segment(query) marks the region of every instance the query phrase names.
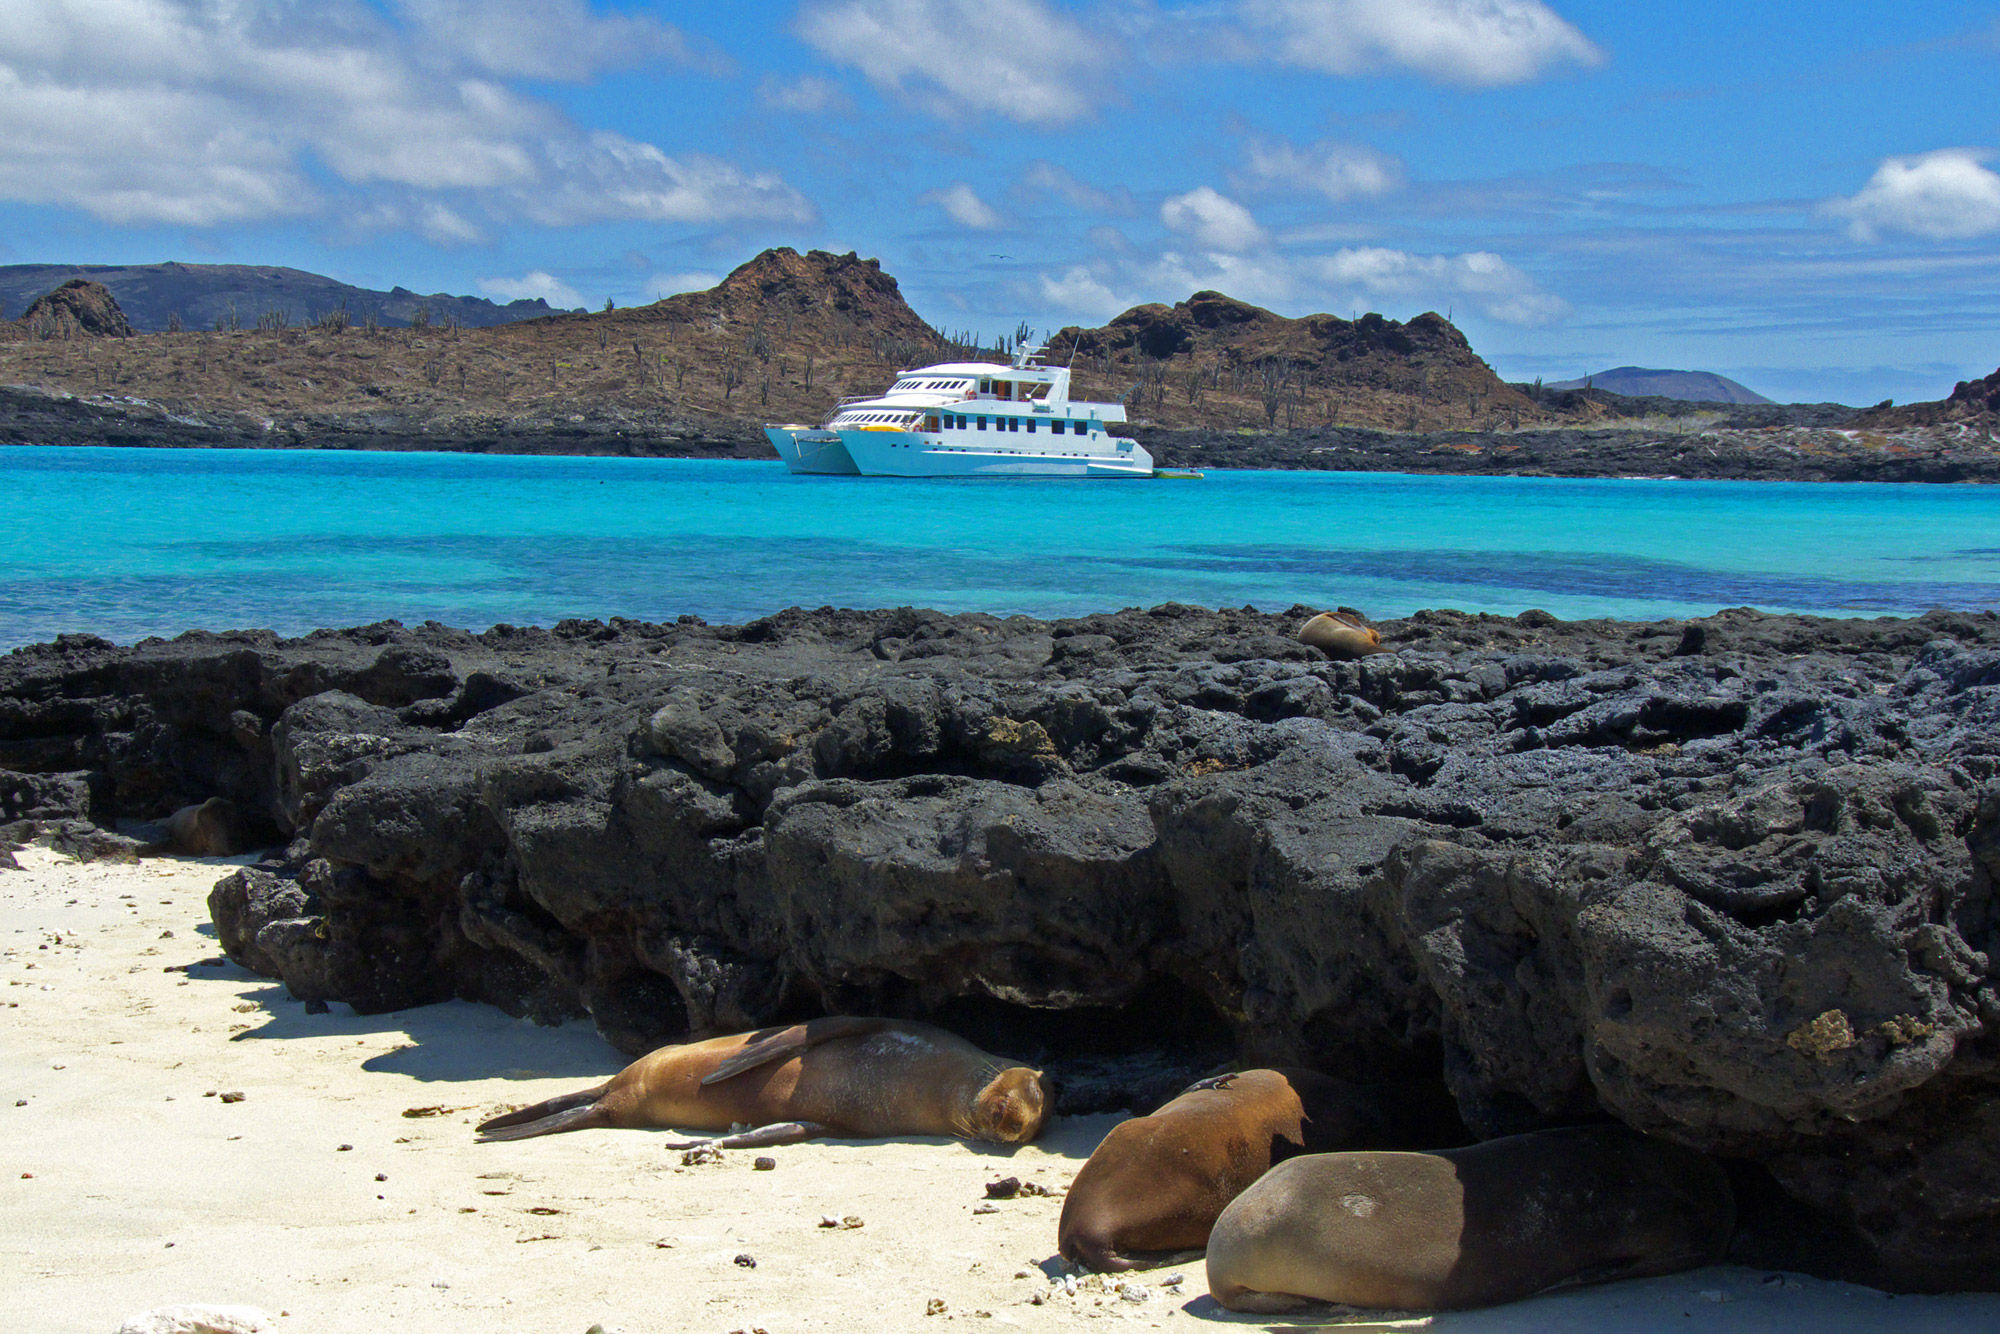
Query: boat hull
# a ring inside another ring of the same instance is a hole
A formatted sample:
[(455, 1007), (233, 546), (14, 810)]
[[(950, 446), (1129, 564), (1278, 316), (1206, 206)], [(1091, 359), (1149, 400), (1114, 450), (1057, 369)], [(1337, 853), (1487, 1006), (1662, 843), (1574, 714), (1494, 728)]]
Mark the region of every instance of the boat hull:
[(861, 470), (847, 450), (838, 433), (817, 428), (798, 426), (775, 426), (766, 428), (767, 438), (793, 473), (824, 475), (859, 475)]
[(947, 444), (918, 433), (878, 429), (837, 431), (796, 427), (770, 427), (766, 435), (794, 473), (905, 477), (1059, 477), (1063, 478), (1150, 477), (1155, 469), (1150, 454), (1135, 442), (1118, 439), (1110, 449), (1069, 452), (982, 448), (976, 445)]

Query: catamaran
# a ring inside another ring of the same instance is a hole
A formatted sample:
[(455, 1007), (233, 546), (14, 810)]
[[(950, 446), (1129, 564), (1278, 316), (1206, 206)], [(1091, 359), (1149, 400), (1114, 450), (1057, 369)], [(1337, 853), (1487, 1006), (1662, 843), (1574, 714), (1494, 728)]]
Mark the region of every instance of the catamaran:
[(767, 425), (766, 435), (793, 473), (909, 477), (967, 476), (1151, 477), (1155, 470), (1151, 454), (1134, 440), (1110, 435), (1105, 427), (1127, 420), (1123, 404), (1070, 400), (1070, 370), (1039, 363), (1043, 348), (1023, 344), (1008, 363), (946, 362), (903, 372), (884, 394), (843, 399), (821, 426)]

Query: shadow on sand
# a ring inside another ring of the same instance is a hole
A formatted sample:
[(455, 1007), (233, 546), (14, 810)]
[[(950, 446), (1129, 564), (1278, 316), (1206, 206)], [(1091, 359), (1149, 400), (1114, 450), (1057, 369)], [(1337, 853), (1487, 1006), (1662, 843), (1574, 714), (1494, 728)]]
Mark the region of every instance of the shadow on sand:
[(264, 1023), (232, 1036), (237, 1042), (402, 1034), (408, 1044), (363, 1060), (360, 1067), (371, 1072), (399, 1074), (425, 1082), (453, 1082), (492, 1079), (574, 1078), (587, 1083), (602, 1082), (628, 1062), (587, 1023), (578, 1022), (551, 1028), (512, 1018), (487, 1006), (457, 1000), (381, 1014), (361, 1015), (338, 1003), (323, 1013), (310, 1013), (282, 987), (231, 965), (206, 971), (211, 979), (237, 983), (243, 999), (263, 1006)]

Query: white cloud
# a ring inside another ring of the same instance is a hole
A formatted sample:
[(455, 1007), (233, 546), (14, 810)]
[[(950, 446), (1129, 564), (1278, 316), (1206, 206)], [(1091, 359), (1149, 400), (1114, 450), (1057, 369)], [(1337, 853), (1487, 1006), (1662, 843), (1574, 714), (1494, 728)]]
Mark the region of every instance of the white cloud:
[(845, 93), (832, 81), (816, 76), (782, 77), (771, 75), (760, 81), (758, 88), (759, 101), (775, 109), (805, 115), (827, 115), (844, 114), (852, 109), (852, 103)]
[(1390, 297), (1442, 305), (1455, 298), (1466, 300), (1487, 317), (1503, 323), (1532, 326), (1551, 323), (1565, 315), (1570, 308), (1559, 298), (1541, 291), (1530, 277), (1498, 255), (1486, 251), (1450, 255), (1422, 255), (1381, 247), (1355, 247), (1303, 261), (1309, 271), (1325, 285), (1369, 298)]
[(432, 201), (418, 206), (413, 224), (420, 234), (435, 244), (444, 246), (477, 244), (487, 239), (483, 230), (443, 204)]
[(928, 109), (941, 114), (996, 114), (1027, 124), (1052, 125), (1080, 119), (1104, 94), (1105, 52), (1099, 39), (1043, 0), (812, 0), (801, 13), (794, 29), (801, 38), (834, 61), (856, 68), (875, 85), (906, 94)]
[(1483, 87), (1522, 83), (1564, 63), (1592, 66), (1603, 62), (1603, 53), (1578, 30), (1539, 0), (1245, 0), (1241, 14), (1252, 33), (1269, 43), (1272, 57), (1282, 62), (1339, 75), (1361, 75), (1397, 68), (1452, 85)]
[(426, 47), (455, 55), (476, 68), (495, 75), (579, 81), (606, 69), (627, 67), (661, 59), (693, 63), (699, 58), (686, 37), (671, 25), (652, 18), (618, 14), (598, 15), (584, 0), (395, 0), (395, 8), (422, 31)]
[(1896, 232), (1931, 240), (1966, 239), (2000, 231), (2000, 175), (1982, 165), (1992, 155), (1991, 151), (1956, 147), (1913, 156), (1886, 158), (1856, 196), (1829, 204), (1829, 212), (1848, 219), (1850, 232), (1859, 241), (1874, 241), (1884, 232)]
[(1252, 254), (1163, 252), (1150, 259), (1134, 254), (1113, 255), (1039, 279), (1041, 296), (1049, 305), (1102, 321), (1143, 301), (1178, 302), (1197, 291), (1212, 290), (1267, 308), (1349, 311), (1353, 308), (1403, 310), (1468, 306), (1495, 322), (1538, 326), (1562, 318), (1570, 309), (1561, 299), (1542, 291), (1528, 275), (1490, 251), (1428, 256), (1380, 247), (1351, 247), (1326, 255), (1290, 256), (1268, 249)]
[(1300, 147), (1283, 142), (1253, 142), (1248, 151), (1247, 170), (1253, 180), (1282, 188), (1315, 192), (1334, 202), (1385, 195), (1401, 188), (1406, 177), (1401, 161), (1366, 146), (1324, 140)]
[(1301, 292), (1301, 276), (1293, 261), (1270, 252), (1250, 257), (1220, 253), (1186, 256), (1168, 250), (1146, 270), (1145, 289), (1162, 294), (1160, 300), (1181, 301), (1194, 291), (1213, 290), (1253, 304), (1272, 306), (1291, 302)]
[(1040, 275), (1039, 283), (1043, 300), (1059, 310), (1074, 312), (1091, 319), (1105, 321), (1136, 304), (1120, 297), (1086, 268), (1076, 265), (1058, 276)]
[(1004, 225), (1002, 217), (967, 184), (961, 181), (944, 188), (929, 191), (917, 197), (919, 203), (936, 206), (954, 221), (965, 227), (976, 230), (997, 230)]
[(1114, 191), (1091, 186), (1079, 180), (1067, 170), (1050, 162), (1039, 160), (1028, 164), (1020, 182), (1024, 189), (1054, 194), (1075, 207), (1096, 213), (1129, 214), (1135, 211), (1130, 195), (1122, 187)]
[(558, 308), (574, 308), (585, 304), (578, 291), (545, 271), (535, 270), (515, 279), (501, 277), (477, 279), (476, 285), (482, 294), (502, 302), (539, 298)]
[(1239, 253), (1264, 246), (1269, 239), (1246, 208), (1209, 187), (1203, 186), (1184, 194), (1168, 198), (1160, 208), (1161, 221), (1171, 229), (1190, 236), (1199, 244), (1217, 251)]
[(228, 0), (9, 0), (0, 7), (0, 198), (77, 208), (114, 223), (200, 225), (333, 213), (346, 225), (398, 225), (445, 245), (483, 239), (482, 219), (797, 220), (812, 216), (805, 199), (776, 178), (582, 129), (551, 103), (508, 85), (507, 77), (583, 78), (606, 67), (692, 57), (676, 30), (650, 19), (598, 15), (581, 0), (496, 0), (501, 9), (464, 0), (398, 0), (399, 26), (363, 0)]
[(722, 279), (722, 275), (699, 271), (651, 275), (643, 285), (643, 293), (650, 302), (670, 296), (688, 292), (705, 291), (717, 285)]
[(554, 226), (620, 219), (639, 219), (662, 222), (773, 221), (809, 223), (816, 216), (808, 200), (774, 174), (747, 173), (726, 162), (699, 153), (671, 157), (652, 144), (632, 140), (610, 131), (599, 131), (547, 145), (554, 178), (517, 194), (515, 207), (525, 217)]

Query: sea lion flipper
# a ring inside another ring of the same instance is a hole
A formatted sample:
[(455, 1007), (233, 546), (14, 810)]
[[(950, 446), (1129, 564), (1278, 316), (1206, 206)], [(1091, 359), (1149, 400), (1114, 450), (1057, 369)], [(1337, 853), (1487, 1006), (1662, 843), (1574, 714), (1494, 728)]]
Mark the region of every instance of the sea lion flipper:
[(798, 1055), (814, 1046), (831, 1040), (872, 1034), (890, 1026), (894, 1021), (876, 1017), (831, 1016), (760, 1033), (734, 1056), (720, 1064), (699, 1081), (704, 1086), (716, 1084), (749, 1070)]
[(667, 1147), (679, 1149), (707, 1148), (728, 1149), (761, 1147), (802, 1142), (829, 1133), (827, 1125), (810, 1121), (790, 1121), (773, 1123), (717, 1137), (669, 1142)]
[(594, 1093), (570, 1095), (486, 1121), (477, 1127), (478, 1143), (520, 1139), (598, 1127), (608, 1124), (608, 1118)]

